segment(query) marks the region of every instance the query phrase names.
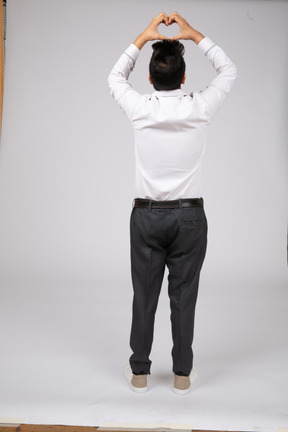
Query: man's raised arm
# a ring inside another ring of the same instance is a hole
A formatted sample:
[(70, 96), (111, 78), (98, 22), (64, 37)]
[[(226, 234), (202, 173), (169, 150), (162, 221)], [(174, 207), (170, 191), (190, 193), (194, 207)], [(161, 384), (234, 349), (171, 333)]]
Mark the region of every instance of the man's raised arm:
[(138, 92), (133, 89), (128, 81), (130, 74), (134, 67), (140, 51), (148, 41), (168, 39), (169, 38), (160, 34), (158, 30), (158, 26), (163, 23), (168, 26), (169, 17), (164, 13), (160, 14), (154, 18), (148, 26), (125, 51), (114, 66), (108, 77), (108, 83), (113, 97), (127, 116), (131, 118), (136, 104), (141, 96)]
[(179, 26), (179, 33), (171, 40), (177, 40), (181, 39), (188, 40), (195, 42), (210, 62), (215, 70), (217, 75), (209, 84), (206, 89), (199, 93), (206, 104), (210, 122), (230, 92), (237, 76), (237, 69), (235, 65), (220, 47), (215, 44), (210, 38), (204, 36), (187, 23), (187, 21), (176, 12), (175, 12), (169, 16), (168, 26), (174, 22), (176, 22)]

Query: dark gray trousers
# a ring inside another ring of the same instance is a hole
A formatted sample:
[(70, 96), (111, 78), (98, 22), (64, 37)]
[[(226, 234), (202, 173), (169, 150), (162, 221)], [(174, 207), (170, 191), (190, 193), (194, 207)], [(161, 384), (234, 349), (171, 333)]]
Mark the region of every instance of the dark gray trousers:
[(189, 375), (193, 366), (193, 356), (192, 345), (194, 330), (194, 320), (200, 273), (205, 256), (207, 243), (207, 221), (203, 207), (193, 207), (189, 208), (163, 209), (133, 208), (130, 223), (131, 257), (131, 267), (134, 296), (130, 344), (133, 353), (129, 361), (134, 374), (150, 374), (151, 361), (149, 357), (152, 347), (155, 315), (166, 264), (169, 271), (168, 282), (168, 292), (170, 300), (173, 347), (172, 352), (173, 372), (179, 375)]

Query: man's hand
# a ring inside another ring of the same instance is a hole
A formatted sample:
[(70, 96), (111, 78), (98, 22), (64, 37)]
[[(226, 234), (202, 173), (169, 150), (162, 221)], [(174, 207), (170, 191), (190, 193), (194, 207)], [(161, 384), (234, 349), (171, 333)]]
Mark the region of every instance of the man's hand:
[(203, 35), (190, 26), (186, 20), (176, 12), (174, 12), (169, 16), (168, 25), (175, 23), (179, 24), (179, 33), (175, 36), (170, 39), (175, 40), (180, 40), (178, 39), (187, 40), (191, 40), (198, 44), (204, 37)]
[(169, 17), (163, 12), (153, 19), (149, 25), (144, 31), (144, 32), (139, 35), (134, 42), (134, 45), (136, 45), (140, 51), (146, 43), (148, 41), (169, 39), (168, 37), (164, 36), (159, 33), (158, 26), (162, 23), (164, 23), (167, 27), (169, 24)]
[(177, 23), (179, 26), (179, 33), (175, 36), (170, 39), (173, 40), (177, 40), (181, 39), (186, 40), (191, 40), (198, 44), (204, 37), (201, 33), (196, 30), (191, 26), (188, 23), (185, 19), (176, 12), (172, 13), (169, 17), (163, 12), (154, 18), (144, 32), (139, 35), (133, 43), (141, 50), (147, 41), (160, 40), (169, 40), (170, 38), (159, 33), (158, 27), (162, 22), (167, 26)]

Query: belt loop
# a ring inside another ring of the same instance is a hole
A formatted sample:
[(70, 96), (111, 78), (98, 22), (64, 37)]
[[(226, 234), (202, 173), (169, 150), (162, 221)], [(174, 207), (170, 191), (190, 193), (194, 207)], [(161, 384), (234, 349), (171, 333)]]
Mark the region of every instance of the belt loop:
[(179, 208), (182, 209), (182, 199), (179, 199)]
[(149, 209), (151, 212), (152, 208), (152, 200), (149, 200)]

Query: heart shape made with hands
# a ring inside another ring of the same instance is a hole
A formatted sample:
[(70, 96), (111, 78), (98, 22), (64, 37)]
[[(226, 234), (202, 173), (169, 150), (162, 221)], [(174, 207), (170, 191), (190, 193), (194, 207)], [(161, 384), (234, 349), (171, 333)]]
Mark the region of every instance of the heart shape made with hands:
[(174, 26), (172, 30), (171, 26), (172, 24), (176, 24), (177, 23), (172, 23), (168, 25), (167, 24), (167, 29), (161, 29), (161, 31), (160, 33), (158, 28), (159, 35), (159, 39), (166, 39), (168, 38), (170, 40), (177, 39), (177, 36), (179, 32), (179, 28), (178, 28)]
[(167, 28), (171, 27), (173, 24), (177, 24), (177, 30), (178, 30), (173, 36), (171, 31), (170, 30), (171, 35), (165, 35), (159, 32), (159, 35), (161, 37), (165, 38), (171, 36), (175, 37), (178, 36), (180, 28), (179, 25), (173, 17), (170, 22), (170, 16), (168, 16), (168, 21), (164, 19), (163, 20), (163, 21), (159, 23), (157, 27), (158, 31), (159, 31), (159, 28), (160, 24), (164, 24)]

